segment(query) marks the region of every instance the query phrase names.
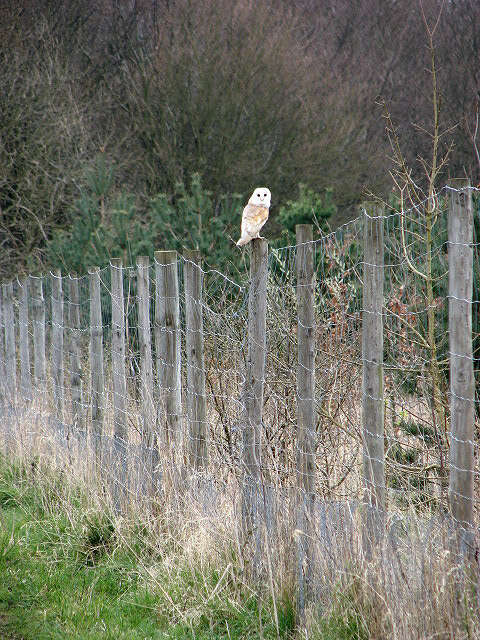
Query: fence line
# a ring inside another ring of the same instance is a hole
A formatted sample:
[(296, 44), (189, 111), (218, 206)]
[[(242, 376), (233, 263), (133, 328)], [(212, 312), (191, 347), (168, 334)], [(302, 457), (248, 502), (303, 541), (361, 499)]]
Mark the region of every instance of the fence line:
[[(393, 515), (405, 518), (412, 509), (422, 514), (427, 528), (431, 519), (448, 517), (457, 537), (454, 558), (473, 558), (478, 544), (478, 434), (474, 424), (480, 413), (475, 394), (480, 344), (478, 238), (480, 212), (473, 209), (472, 188), (453, 182), (436, 214), (434, 243), (426, 246), (423, 220), (405, 212), (391, 214), (368, 202), (361, 217), (333, 233), (314, 240), (311, 226), (298, 225), (295, 245), (269, 250), (265, 239), (254, 240), (247, 250), (250, 267), (249, 281), (239, 283), (213, 269), (203, 269), (198, 251), (156, 251), (153, 265), (142, 255), (132, 268), (113, 258), (109, 268), (91, 268), (87, 276), (63, 276), (58, 272), (1, 286), (0, 376), (6, 447), (23, 412), (55, 417), (50, 423), (57, 447), (66, 447), (71, 458), (84, 452), (98, 476), (107, 484), (117, 512), (131, 500), (166, 500), (173, 482), (185, 492), (189, 486), (198, 498), (232, 490), (240, 513), (239, 542), (242, 553), (250, 553), (253, 572), (258, 578), (265, 566), (263, 536), (294, 538), (299, 613), (313, 592), (318, 553), (334, 540), (347, 544), (351, 524), (358, 514), (363, 526), (363, 552), (370, 559), (390, 544)], [(33, 382), (29, 354), (33, 353)], [(442, 491), (448, 479), (448, 496)]]

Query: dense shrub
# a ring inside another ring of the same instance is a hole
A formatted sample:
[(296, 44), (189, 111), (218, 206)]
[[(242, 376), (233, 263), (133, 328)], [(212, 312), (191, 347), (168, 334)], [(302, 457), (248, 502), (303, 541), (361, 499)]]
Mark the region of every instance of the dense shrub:
[(297, 200), (289, 200), (281, 207), (277, 217), (277, 222), (281, 226), (282, 234), (282, 241), (285, 240), (289, 243), (294, 243), (296, 225), (301, 224), (313, 224), (317, 231), (325, 231), (327, 228), (327, 222), (336, 211), (337, 207), (334, 202), (331, 189), (326, 189), (323, 195), (314, 191), (303, 184), (299, 184), (299, 195)]
[(133, 265), (138, 255), (148, 255), (152, 260), (154, 251), (158, 249), (174, 249), (181, 251), (184, 247), (199, 249), (207, 263), (228, 271), (239, 254), (230, 235), (233, 225), (238, 232), (241, 209), (241, 197), (237, 194), (221, 196), (215, 201), (210, 191), (204, 189), (199, 174), (194, 174), (189, 181), (189, 186), (179, 181), (172, 196), (162, 193), (149, 200), (145, 205), (141, 205), (133, 194), (126, 192), (116, 192), (114, 188), (114, 171), (106, 165), (104, 157), (100, 155), (94, 168), (87, 177), (87, 184), (69, 216), (73, 221), (70, 229), (56, 231), (45, 247), (49, 266), (59, 267), (65, 272), (85, 273), (89, 266), (104, 265), (113, 257), (122, 258), (125, 265)]

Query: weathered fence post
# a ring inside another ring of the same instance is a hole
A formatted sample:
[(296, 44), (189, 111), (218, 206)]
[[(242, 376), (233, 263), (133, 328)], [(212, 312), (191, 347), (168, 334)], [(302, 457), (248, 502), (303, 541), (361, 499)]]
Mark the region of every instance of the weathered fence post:
[(384, 450), (384, 399), (383, 370), (383, 333), (384, 269), (383, 208), (373, 203), (366, 203), (364, 210), (364, 246), (362, 336), (362, 365), (363, 369), (362, 392), (364, 498), (364, 509), (363, 544), (367, 558), (371, 555), (373, 547), (378, 543), (383, 534), (385, 515), (385, 473)]
[(172, 442), (180, 443), (182, 435), (182, 404), (181, 381), (181, 345), (179, 291), (176, 251), (155, 251), (155, 273), (156, 289), (155, 312), (155, 338), (157, 381), (159, 393), (158, 414), (158, 424), (167, 449), (171, 446)]
[(137, 298), (139, 343), (140, 359), (142, 412), (143, 424), (142, 439), (145, 445), (151, 447), (154, 443), (154, 423), (153, 382), (153, 371), (151, 345), (150, 316), (150, 293), (149, 260), (148, 256), (137, 256)]
[(4, 339), (5, 329), (4, 319), (3, 296), (2, 292), (3, 290), (2, 286), (0, 286), (0, 411), (3, 410), (6, 398), (6, 378), (5, 373), (6, 359)]
[(72, 419), (76, 434), (78, 437), (83, 426), (83, 400), (82, 377), (81, 360), (80, 309), (79, 286), (78, 278), (74, 275), (70, 275), (69, 286), (69, 317), (70, 341), (69, 339), (70, 378), (72, 405)]
[(155, 425), (155, 410), (153, 396), (153, 371), (151, 341), (150, 312), (150, 291), (149, 260), (148, 256), (138, 256), (137, 261), (137, 299), (140, 360), (141, 386), (140, 394), (141, 398), (143, 427), (142, 432), (142, 444), (144, 448), (144, 458), (148, 472), (152, 480), (155, 467), (158, 463), (158, 446)]
[(123, 275), (123, 267), (120, 258), (111, 259), (111, 293), (112, 315), (112, 367), (113, 389), (114, 427), (114, 445), (117, 458), (120, 462), (115, 480), (114, 495), (115, 507), (119, 512), (122, 500), (126, 495), (127, 469), (126, 449), (128, 436), (127, 429), (127, 394), (125, 356), (125, 321)]
[[(13, 288), (13, 283), (11, 282), (3, 285), (3, 311), (4, 333), (5, 363), (5, 386), (6, 406), (15, 406), (16, 394), (16, 359), (14, 313)], [(5, 436), (5, 447), (7, 455), (11, 453), (13, 448), (15, 439), (9, 417), (7, 416), (4, 422)]]
[(32, 315), (33, 331), (34, 353), (34, 379), (37, 392), (43, 393), (45, 391), (46, 373), (45, 331), (45, 307), (43, 293), (43, 280), (41, 276), (31, 276), (32, 296)]
[(472, 558), (475, 552), (474, 539), (474, 403), (475, 398), (472, 341), (473, 243), (473, 215), (472, 196), (468, 181), (460, 179), (451, 182), (450, 201), (448, 224), (449, 300), (450, 401), (450, 461), (449, 494), (450, 506), (456, 532), (456, 551), (463, 555)]
[(103, 428), (104, 402), (104, 387), (105, 383), (104, 370), (103, 347), (103, 327), (101, 307), (100, 274), (100, 270), (97, 266), (89, 270), (90, 325), (90, 354), (91, 388), (92, 408), (91, 406), (92, 433), (97, 469), (101, 459)]
[(64, 305), (61, 273), (58, 269), (55, 273), (51, 273), (51, 293), (52, 315), (51, 359), (51, 370), (53, 381), (53, 394), (57, 417), (61, 421), (63, 421), (64, 403), (64, 322), (63, 313)]
[(22, 395), (24, 400), (32, 400), (32, 386), (30, 364), (29, 333), (29, 324), (28, 303), (29, 295), (28, 288), (29, 278), (24, 278), (19, 284), (21, 290), (19, 298), (19, 311), (18, 315), (19, 331), (19, 346), (20, 368), (20, 386)]
[(261, 468), (261, 437), (266, 349), (267, 274), (268, 268), (268, 242), (264, 239), (253, 239), (251, 243), (250, 266), (250, 281), (248, 311), (248, 338), (245, 387), (244, 392), (245, 414), (245, 423), (243, 427), (243, 464), (244, 468), (242, 502), (242, 527), (245, 540), (253, 536), (256, 547), (256, 566), (258, 562), (260, 528), (259, 515)]
[(300, 619), (304, 614), (305, 598), (308, 594), (308, 586), (312, 560), (309, 528), (314, 500), (315, 482), (315, 360), (315, 326), (314, 295), (315, 291), (313, 229), (312, 225), (296, 225), (297, 316), (297, 338), (298, 342), (297, 359), (297, 423), (298, 427), (297, 446), (297, 483), (299, 492), (298, 503), (297, 529), (299, 533), (297, 540), (297, 563), (299, 596), (298, 605)]
[(14, 311), (13, 288), (13, 283), (10, 282), (3, 285), (3, 317), (5, 329), (5, 363), (6, 389), (7, 399), (11, 404), (15, 404), (16, 390), (16, 357)]
[(191, 466), (195, 469), (204, 469), (207, 464), (207, 446), (208, 428), (206, 414), (206, 391), (203, 334), (203, 301), (202, 296), (203, 274), (201, 267), (201, 261), (200, 252), (195, 250), (185, 250), (183, 254), (184, 258), (185, 320), (187, 371), (187, 397), (189, 425), (189, 457)]

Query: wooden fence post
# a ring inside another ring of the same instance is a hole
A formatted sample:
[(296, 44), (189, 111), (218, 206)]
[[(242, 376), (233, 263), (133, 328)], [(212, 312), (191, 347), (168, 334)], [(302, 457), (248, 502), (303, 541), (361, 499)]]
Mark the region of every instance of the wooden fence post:
[(154, 427), (155, 429), (153, 394), (153, 371), (151, 345), (150, 316), (150, 293), (149, 260), (148, 256), (137, 256), (137, 300), (140, 361), (141, 383), (140, 396), (141, 394), (143, 424), (142, 439), (144, 444), (149, 447), (154, 446)]
[(61, 273), (58, 269), (55, 273), (51, 273), (51, 288), (52, 322), (51, 355), (51, 370), (53, 381), (53, 394), (57, 417), (61, 421), (63, 421), (64, 403), (64, 322), (63, 311), (64, 307), (62, 281)]
[(2, 411), (6, 402), (6, 378), (5, 374), (6, 360), (4, 337), (5, 332), (3, 298), (3, 287), (0, 285), (0, 412)]
[(116, 510), (120, 510), (121, 503), (126, 494), (127, 470), (127, 461), (126, 456), (128, 436), (127, 427), (127, 394), (125, 356), (125, 320), (123, 274), (123, 268), (121, 259), (111, 259), (111, 293), (112, 315), (112, 367), (113, 389), (114, 427), (114, 442), (116, 455), (120, 463), (115, 481), (114, 499)]
[(29, 320), (28, 305), (29, 293), (28, 288), (29, 278), (24, 278), (19, 284), (21, 290), (19, 298), (19, 311), (18, 315), (19, 331), (19, 345), (20, 367), (20, 385), (23, 398), (30, 401), (32, 398), (32, 386), (30, 364), (29, 331)]
[(456, 531), (456, 551), (472, 559), (475, 553), (474, 534), (474, 402), (475, 398), (472, 341), (473, 243), (473, 215), (472, 194), (467, 180), (458, 179), (451, 182), (450, 201), (448, 224), (449, 300), (450, 402), (450, 459), (449, 498), (451, 511)]
[(364, 494), (364, 514), (363, 539), (365, 554), (370, 557), (373, 548), (379, 541), (383, 534), (385, 515), (385, 473), (384, 450), (384, 398), (383, 369), (383, 334), (384, 268), (383, 207), (367, 202), (364, 206), (364, 246), (362, 336), (362, 365), (363, 369), (362, 390)]
[(156, 436), (155, 419), (155, 410), (153, 396), (153, 371), (151, 341), (150, 310), (150, 291), (149, 260), (148, 256), (138, 256), (137, 261), (137, 291), (138, 325), (140, 358), (141, 386), (140, 393), (141, 397), (143, 426), (142, 435), (142, 441), (146, 467), (155, 486), (154, 474), (158, 461), (158, 444)]
[(16, 356), (15, 333), (15, 322), (13, 291), (13, 283), (11, 282), (3, 285), (3, 317), (5, 329), (5, 365), (6, 387), (7, 398), (9, 403), (14, 404), (16, 396)]
[(187, 396), (189, 425), (189, 456), (191, 466), (195, 469), (204, 469), (207, 465), (207, 446), (208, 428), (206, 414), (206, 391), (203, 334), (203, 320), (202, 297), (203, 273), (201, 267), (201, 261), (200, 252), (196, 250), (185, 250), (183, 254), (185, 262), (184, 267), (186, 353), (187, 361)]
[(245, 388), (244, 392), (245, 414), (245, 423), (243, 429), (243, 465), (244, 469), (242, 501), (242, 516), (243, 534), (246, 541), (252, 535), (256, 544), (256, 553), (258, 557), (260, 530), (259, 515), (261, 467), (261, 436), (266, 350), (266, 319), (267, 297), (268, 246), (266, 239), (253, 239), (251, 243), (250, 266), (250, 281), (248, 311), (248, 338)]
[(159, 391), (158, 416), (158, 423), (167, 450), (174, 441), (180, 442), (182, 435), (182, 401), (181, 378), (181, 341), (179, 295), (179, 288), (177, 266), (177, 251), (155, 251), (155, 273), (156, 289), (155, 312), (155, 337), (157, 382)]
[(69, 342), (70, 370), (70, 379), (72, 403), (72, 420), (77, 435), (80, 435), (80, 431), (83, 427), (83, 399), (82, 376), (81, 360), (80, 309), (79, 286), (78, 278), (74, 275), (70, 275), (69, 286), (69, 320), (70, 338)]
[(308, 586), (312, 560), (309, 528), (314, 500), (315, 482), (315, 430), (316, 426), (315, 411), (315, 320), (314, 302), (315, 288), (313, 230), (312, 225), (296, 225), (297, 318), (297, 338), (298, 342), (297, 359), (297, 423), (298, 427), (297, 446), (297, 474), (299, 494), (297, 530), (301, 532), (297, 538), (297, 565), (299, 594), (298, 605), (300, 617), (304, 615), (305, 598), (308, 594)]
[(90, 325), (90, 355), (91, 387), (92, 409), (91, 407), (92, 430), (93, 443), (97, 465), (101, 460), (103, 428), (104, 402), (104, 388), (105, 384), (103, 350), (103, 328), (101, 307), (100, 274), (100, 270), (97, 266), (89, 270)]
[(45, 392), (46, 374), (45, 330), (45, 306), (43, 294), (43, 280), (41, 276), (31, 276), (30, 279), (32, 290), (32, 315), (33, 331), (34, 353), (34, 378), (36, 391)]

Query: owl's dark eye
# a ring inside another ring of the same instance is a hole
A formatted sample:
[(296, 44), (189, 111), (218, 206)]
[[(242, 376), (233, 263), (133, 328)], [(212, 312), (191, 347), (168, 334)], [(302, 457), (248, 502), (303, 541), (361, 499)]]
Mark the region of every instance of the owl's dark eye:
[(267, 195), (268, 194), (264, 193), (264, 197), (267, 197)]

